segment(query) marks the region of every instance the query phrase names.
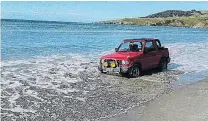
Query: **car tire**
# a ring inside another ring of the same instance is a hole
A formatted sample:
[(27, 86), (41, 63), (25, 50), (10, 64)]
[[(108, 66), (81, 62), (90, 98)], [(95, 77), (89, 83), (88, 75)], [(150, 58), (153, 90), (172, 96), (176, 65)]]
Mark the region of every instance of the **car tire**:
[(159, 64), (159, 70), (162, 72), (166, 70), (167, 70), (167, 64), (168, 64), (166, 59), (161, 59), (160, 63)]
[(122, 77), (126, 77), (127, 75), (127, 73), (124, 73), (120, 72), (120, 74)]
[(141, 72), (140, 66), (138, 65), (134, 65), (129, 69), (128, 76), (131, 78), (135, 78), (140, 76)]
[(103, 72), (103, 70), (100, 70), (101, 73), (106, 74), (108, 72)]

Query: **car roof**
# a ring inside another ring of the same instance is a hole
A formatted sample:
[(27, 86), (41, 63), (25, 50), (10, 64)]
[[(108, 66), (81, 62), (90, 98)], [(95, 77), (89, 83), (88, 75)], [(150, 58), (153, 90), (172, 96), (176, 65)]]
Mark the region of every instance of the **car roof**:
[(137, 39), (126, 39), (122, 41), (125, 42), (137, 42), (148, 41), (146, 42), (150, 41), (157, 40), (159, 39), (151, 38), (139, 38)]

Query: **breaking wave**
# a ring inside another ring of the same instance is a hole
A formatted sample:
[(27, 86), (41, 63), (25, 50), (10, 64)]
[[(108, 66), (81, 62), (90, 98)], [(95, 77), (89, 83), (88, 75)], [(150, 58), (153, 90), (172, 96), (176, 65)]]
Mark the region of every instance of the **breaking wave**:
[(171, 60), (170, 66), (174, 66), (174, 64), (176, 65), (175, 69), (181, 70), (187, 72), (199, 72), (208, 70), (208, 42), (203, 43), (199, 43), (195, 42), (197, 43), (176, 43), (167, 45), (168, 49), (169, 48)]

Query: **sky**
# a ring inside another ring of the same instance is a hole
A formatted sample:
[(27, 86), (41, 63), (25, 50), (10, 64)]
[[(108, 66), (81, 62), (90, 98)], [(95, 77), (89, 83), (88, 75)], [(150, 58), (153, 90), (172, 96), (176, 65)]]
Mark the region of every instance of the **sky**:
[(198, 2), (193, 2), (167, 1), (158, 2), (152, 1), (137, 1), (129, 2), (125, 1), (115, 2), (108, 1), (108, 2), (101, 1), (93, 2), (70, 1), (58, 2), (53, 1), (53, 2), (40, 1), (32, 2), (10, 2), (2, 1), (1, 4), (1, 18), (6, 19), (17, 19), (38, 20), (57, 21), (80, 22), (91, 22), (107, 20), (111, 20), (124, 18), (141, 17), (167, 10), (190, 10), (194, 9), (199, 10), (208, 10), (208, 2), (204, 1)]

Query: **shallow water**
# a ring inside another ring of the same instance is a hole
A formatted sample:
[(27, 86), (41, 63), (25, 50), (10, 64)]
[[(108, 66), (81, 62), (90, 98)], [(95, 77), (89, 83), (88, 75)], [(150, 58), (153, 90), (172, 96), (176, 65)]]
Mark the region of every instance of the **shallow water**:
[(179, 71), (169, 71), (161, 73), (155, 72), (146, 73), (145, 76), (138, 78), (130, 79), (114, 75), (101, 74), (97, 69), (97, 63), (75, 55), (69, 59), (63, 56), (45, 57), (38, 59), (32, 59), (25, 61), (16, 61), (18, 62), (11, 61), (5, 64), (3, 64), (1, 77), (2, 77), (1, 87), (2, 113), (2, 120), (43, 120), (68, 120), (72, 121), (91, 120), (118, 114), (125, 111), (130, 108), (152, 100), (158, 96), (171, 90), (172, 90), (170, 83), (176, 81), (179, 75), (183, 73)]

